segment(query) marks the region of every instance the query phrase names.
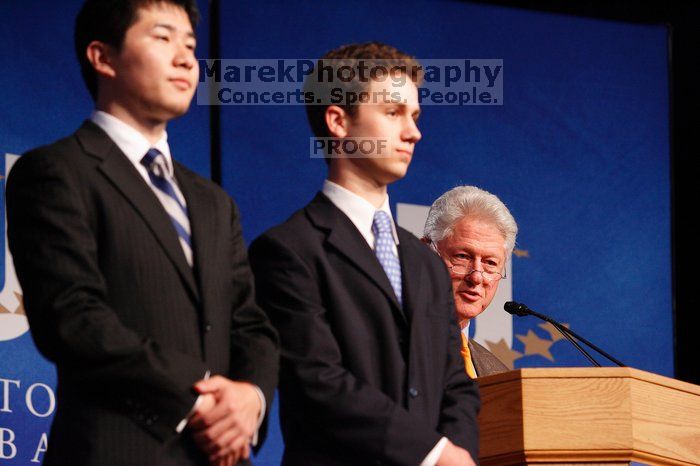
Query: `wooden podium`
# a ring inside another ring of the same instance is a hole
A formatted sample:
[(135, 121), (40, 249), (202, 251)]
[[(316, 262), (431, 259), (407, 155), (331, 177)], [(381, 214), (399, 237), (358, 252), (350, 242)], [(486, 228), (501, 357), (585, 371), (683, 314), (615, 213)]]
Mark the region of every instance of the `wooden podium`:
[(656, 465), (683, 465), (700, 464), (700, 386), (630, 368), (531, 368), (478, 378), (482, 400), (482, 409), (479, 418), (481, 432), (480, 461), (481, 466), (523, 464), (627, 464), (634, 462)]

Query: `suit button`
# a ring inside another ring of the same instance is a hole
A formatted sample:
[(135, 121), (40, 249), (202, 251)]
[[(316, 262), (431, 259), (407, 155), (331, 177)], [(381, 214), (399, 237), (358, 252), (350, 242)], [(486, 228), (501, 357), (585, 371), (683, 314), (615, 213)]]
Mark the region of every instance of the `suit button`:
[(207, 323), (206, 322), (204, 329), (206, 333), (210, 332), (212, 328), (211, 324)]
[(419, 391), (416, 388), (412, 387), (410, 388), (409, 389), (409, 393), (410, 397), (415, 398), (419, 395)]

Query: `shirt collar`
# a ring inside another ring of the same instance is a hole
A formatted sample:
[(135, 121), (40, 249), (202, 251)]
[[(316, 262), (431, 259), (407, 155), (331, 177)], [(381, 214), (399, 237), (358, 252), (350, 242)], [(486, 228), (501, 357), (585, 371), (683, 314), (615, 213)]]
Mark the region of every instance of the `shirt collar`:
[(140, 166), (141, 160), (151, 147), (158, 149), (164, 156), (166, 162), (166, 166), (170, 176), (173, 176), (173, 168), (172, 159), (167, 140), (167, 133), (165, 130), (159, 140), (152, 146), (145, 136), (131, 126), (114, 116), (103, 111), (95, 110), (91, 116), (90, 120), (104, 130), (107, 134), (119, 148), (136, 167)]
[(387, 213), (391, 219), (392, 233), (395, 242), (398, 246), (399, 241), (395, 224), (390, 208), (389, 199), (388, 194), (382, 204), (378, 209), (362, 197), (339, 185), (326, 179), (322, 191), (352, 222), (373, 248), (374, 236), (372, 227), (375, 211), (381, 210)]
[(461, 331), (467, 340), (468, 342), (469, 338), (469, 332), (471, 320), (468, 320), (466, 325)]

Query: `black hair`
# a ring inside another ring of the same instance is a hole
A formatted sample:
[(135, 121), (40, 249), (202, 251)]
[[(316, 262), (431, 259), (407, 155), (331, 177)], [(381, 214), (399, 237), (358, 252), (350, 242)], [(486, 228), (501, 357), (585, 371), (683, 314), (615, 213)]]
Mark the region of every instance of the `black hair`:
[(187, 14), (193, 29), (198, 25), (200, 15), (195, 0), (86, 0), (76, 18), (74, 37), (75, 48), (84, 81), (93, 99), (97, 100), (98, 85), (96, 72), (85, 54), (89, 44), (95, 40), (113, 46), (118, 52), (121, 48), (127, 31), (137, 20), (138, 9), (157, 4), (171, 4), (182, 8)]

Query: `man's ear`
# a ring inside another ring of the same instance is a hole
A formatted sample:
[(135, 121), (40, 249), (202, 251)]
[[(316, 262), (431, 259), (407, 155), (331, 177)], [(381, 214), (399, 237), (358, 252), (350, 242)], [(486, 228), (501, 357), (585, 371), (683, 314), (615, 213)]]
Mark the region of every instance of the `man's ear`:
[(342, 138), (347, 137), (349, 117), (345, 111), (345, 110), (340, 107), (335, 105), (330, 105), (325, 112), (325, 122), (330, 136), (333, 137)]
[(112, 57), (116, 53), (113, 47), (100, 41), (93, 41), (86, 47), (86, 55), (88, 60), (92, 65), (98, 76), (109, 77), (113, 77), (116, 75), (116, 71), (113, 66)]

